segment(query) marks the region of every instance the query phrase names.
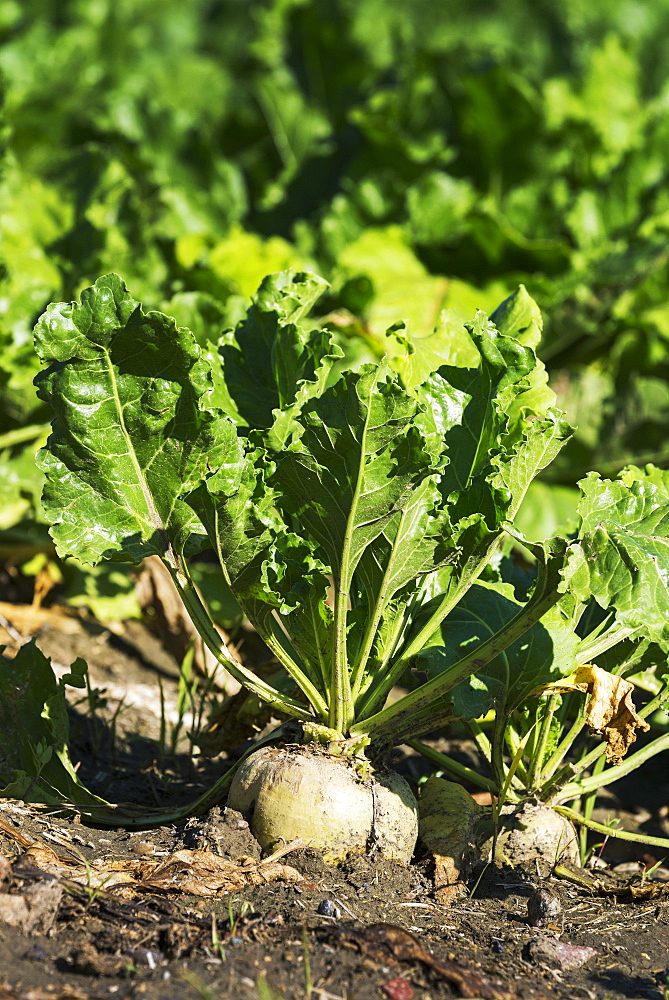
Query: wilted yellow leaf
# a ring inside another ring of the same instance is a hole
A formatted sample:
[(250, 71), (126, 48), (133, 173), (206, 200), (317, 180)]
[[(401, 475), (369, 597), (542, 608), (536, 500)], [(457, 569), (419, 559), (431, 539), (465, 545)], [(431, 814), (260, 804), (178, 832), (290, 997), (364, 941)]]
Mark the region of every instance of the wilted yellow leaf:
[(636, 738), (636, 730), (647, 731), (650, 727), (636, 712), (632, 697), (634, 687), (631, 682), (591, 664), (580, 665), (572, 674), (560, 680), (536, 689), (532, 693), (536, 696), (560, 692), (579, 691), (590, 695), (586, 711), (586, 722), (591, 730), (607, 740), (606, 759), (612, 763), (620, 762)]

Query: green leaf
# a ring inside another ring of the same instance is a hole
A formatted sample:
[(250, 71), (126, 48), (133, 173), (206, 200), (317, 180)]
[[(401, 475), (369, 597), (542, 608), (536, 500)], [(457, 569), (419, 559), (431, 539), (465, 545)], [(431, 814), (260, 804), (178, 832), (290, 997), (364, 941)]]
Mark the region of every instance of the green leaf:
[(59, 553), (93, 565), (103, 558), (139, 561), (146, 556), (180, 551), (202, 528), (179, 496), (199, 484), (210, 462), (223, 463), (235, 443), (235, 428), (229, 421), (214, 418), (203, 406), (210, 388), (209, 369), (190, 333), (159, 312), (144, 313), (117, 275), (107, 275), (81, 294), (81, 303), (51, 305), (35, 327), (35, 346), (47, 369), (36, 379), (40, 397), (51, 404), (55, 416), (52, 433), (38, 460), (46, 476), (43, 503)]
[(525, 286), (521, 284), (516, 291), (502, 302), (490, 316), (490, 320), (503, 336), (514, 337), (522, 344), (536, 350), (541, 341), (543, 326), (543, 317), (537, 304), (527, 291)]
[(272, 236), (264, 240), (255, 233), (245, 231), (237, 223), (231, 230), (225, 239), (217, 243), (209, 253), (208, 262), (213, 271), (226, 281), (231, 281), (242, 295), (251, 297), (266, 275), (285, 270), (291, 267), (296, 268), (303, 266), (299, 260), (300, 256), (294, 247), (279, 236)]
[(73, 673), (57, 682), (49, 661), (32, 641), (20, 649), (13, 660), (0, 654), (0, 729), (2, 736), (0, 753), (0, 796), (22, 798), (26, 801), (53, 804), (71, 802), (77, 805), (107, 804), (94, 795), (79, 781), (69, 755), (69, 726), (64, 688), (65, 683), (73, 683), (79, 688), (85, 665), (80, 659), (71, 666)]
[(292, 414), (307, 397), (322, 391), (333, 361), (342, 355), (327, 331), (304, 330), (299, 323), (328, 285), (315, 274), (288, 270), (264, 278), (245, 317), (235, 329), (222, 337), (217, 350), (217, 362), (213, 364), (215, 383), (213, 402), (232, 417), (239, 426), (268, 429), (274, 422), (276, 409), (281, 409), (275, 433), (278, 447), (282, 447), (292, 424)]
[(323, 547), (343, 590), (348, 593), (353, 572), (367, 546), (377, 537), (399, 509), (411, 500), (411, 490), (431, 471), (429, 458), (422, 448), (422, 438), (411, 424), (417, 410), (417, 402), (404, 392), (385, 366), (367, 366), (358, 373), (346, 373), (339, 382), (304, 407), (300, 421), (304, 428), (297, 450), (290, 450), (277, 457), (277, 482), (301, 523)]
[(532, 351), (514, 338), (501, 335), (492, 322), (480, 311), (473, 325), (467, 327), (481, 357), (479, 369), (462, 369), (444, 366), (415, 391), (427, 408), (421, 420), (428, 443), (435, 457), (445, 452), (449, 459), (441, 481), (442, 494), (454, 505), (452, 520), (481, 512), (491, 530), (517, 510), (533, 477), (552, 460), (563, 445), (570, 431), (561, 414), (551, 405), (554, 397), (534, 392), (535, 382), (545, 380), (545, 370)]
[(371, 331), (379, 340), (380, 354), (385, 352), (384, 342), (386, 330), (399, 321), (406, 322), (410, 337), (425, 337), (437, 327), (441, 310), (447, 305), (448, 280), (430, 275), (408, 244), (400, 226), (388, 226), (382, 228), (366, 230), (339, 255), (338, 265), (348, 275), (364, 274), (371, 278), (377, 292), (367, 319)]
[[(576, 649), (579, 641), (571, 623), (565, 619), (559, 608), (553, 608), (537, 623), (496, 657), (452, 690), (450, 697), (456, 715), (470, 719), (483, 716), (493, 705), (497, 712), (506, 715), (521, 703), (533, 689), (569, 673), (574, 669)], [(476, 583), (441, 624), (440, 628), (417, 658), (417, 667), (426, 671), (428, 678), (436, 677), (454, 664), (474, 647), (502, 630), (523, 607), (513, 598), (513, 590), (509, 585)]]
[(584, 603), (592, 596), (602, 608), (613, 610), (618, 623), (656, 642), (669, 640), (669, 502), (653, 483), (634, 480), (628, 485), (622, 481), (602, 480), (595, 472), (579, 483), (583, 496), (579, 508), (581, 523), (578, 540), (572, 547), (565, 573), (565, 588)]

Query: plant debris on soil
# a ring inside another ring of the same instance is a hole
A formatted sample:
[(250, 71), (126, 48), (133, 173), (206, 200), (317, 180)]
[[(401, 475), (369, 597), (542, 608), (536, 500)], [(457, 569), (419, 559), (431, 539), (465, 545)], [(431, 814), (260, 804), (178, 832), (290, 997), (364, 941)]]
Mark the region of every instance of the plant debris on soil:
[[(409, 867), (373, 856), (352, 856), (338, 866), (327, 866), (316, 852), (295, 843), (264, 860), (243, 816), (222, 804), (203, 816), (150, 830), (102, 828), (13, 800), (0, 800), (0, 1000), (74, 1000), (103, 997), (226, 1000), (444, 1000), (451, 997), (514, 998), (643, 998), (665, 1000), (669, 993), (669, 871), (641, 846), (610, 840), (597, 851), (597, 867), (584, 872), (564, 864), (545, 879), (536, 870), (478, 865), (449, 906), (438, 901), (433, 857), (421, 846)], [(113, 696), (105, 711), (117, 721), (114, 738), (95, 736), (82, 718), (77, 750), (92, 788), (119, 801), (183, 801), (229, 766), (220, 758), (196, 770), (182, 767), (184, 753), (163, 761), (157, 738), (160, 715), (157, 676), (162, 676), (163, 706), (174, 703), (178, 676), (158, 641), (136, 622), (127, 630), (87, 630), (85, 622), (61, 631), (51, 620), (41, 623), (37, 638), (41, 649), (64, 667), (80, 654), (90, 662), (92, 683), (111, 691), (122, 688), (127, 708), (116, 713)], [(645, 819), (666, 823), (667, 779), (658, 757)], [(603, 804), (629, 828), (643, 816), (643, 784), (636, 781), (634, 809), (610, 798)], [(398, 765), (410, 781), (427, 772), (424, 760), (407, 755)], [(105, 731), (104, 716), (94, 722)]]

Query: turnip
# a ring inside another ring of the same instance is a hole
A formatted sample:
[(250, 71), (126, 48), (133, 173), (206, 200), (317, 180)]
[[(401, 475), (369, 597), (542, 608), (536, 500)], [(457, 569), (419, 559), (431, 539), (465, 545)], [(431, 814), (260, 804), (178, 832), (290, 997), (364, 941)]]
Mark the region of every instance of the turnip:
[(482, 844), (482, 856), (514, 866), (528, 866), (549, 872), (560, 861), (578, 862), (580, 858), (578, 837), (572, 823), (548, 805), (527, 799), (518, 805), (505, 807), (500, 813), (498, 834)]
[[(37, 380), (39, 395), (54, 408), (53, 431), (39, 461), (46, 478), (43, 503), (59, 553), (93, 565), (102, 559), (138, 561), (151, 554), (162, 558), (203, 641), (235, 679), (298, 726), (299, 766), (289, 746), (266, 749), (238, 768), (231, 802), (252, 814), (253, 829), (263, 844), (299, 836), (334, 857), (375, 847), (388, 856), (409, 860), (416, 834), (416, 809), (406, 785), (383, 767), (388, 749), (458, 718), (473, 720), (492, 708), (497, 718), (492, 758), (502, 785), (504, 726), (535, 689), (573, 673), (584, 642), (584, 610), (594, 599), (610, 618), (608, 632), (597, 623), (591, 647), (597, 654), (627, 636), (669, 640), (668, 554), (669, 503), (655, 484), (584, 480), (580, 534), (531, 546), (537, 567), (529, 590), (519, 595), (505, 580), (500, 553), (514, 533), (513, 520), (533, 479), (558, 453), (569, 433), (534, 351), (540, 329), (539, 311), (522, 287), (489, 318), (481, 312), (458, 334), (480, 358), (473, 368), (441, 364), (434, 349), (393, 330), (391, 357), (349, 371), (330, 332), (305, 319), (326, 284), (313, 275), (287, 272), (265, 279), (244, 321), (205, 349), (165, 314), (143, 311), (115, 274), (100, 278), (76, 303), (51, 305), (36, 327), (35, 345), (46, 367)], [(239, 604), (285, 672), (284, 684), (265, 681), (225, 647), (189, 575), (189, 559), (205, 547), (212, 549)], [(402, 678), (409, 692), (389, 704), (389, 693)], [(227, 777), (199, 805), (220, 795)]]
[(270, 848), (280, 840), (302, 839), (312, 847), (321, 850), (328, 861), (342, 860), (348, 853), (374, 849), (385, 857), (409, 862), (414, 850), (418, 826), (416, 801), (409, 786), (401, 776), (391, 771), (372, 772), (368, 762), (329, 754), (326, 748), (313, 743), (304, 748), (294, 749), (263, 748), (244, 762), (235, 773), (228, 797), (228, 805), (251, 817), (251, 829), (262, 848)]

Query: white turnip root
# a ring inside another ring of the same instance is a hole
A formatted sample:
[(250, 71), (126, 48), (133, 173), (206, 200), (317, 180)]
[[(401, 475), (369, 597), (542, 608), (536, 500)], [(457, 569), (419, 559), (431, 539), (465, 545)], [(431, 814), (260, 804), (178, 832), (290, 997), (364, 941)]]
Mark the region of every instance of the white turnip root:
[(241, 764), (232, 782), (227, 805), (250, 817), (251, 830), (263, 849), (300, 837), (306, 845), (322, 851), (327, 862), (342, 860), (348, 853), (364, 853), (376, 847), (382, 856), (409, 863), (417, 839), (418, 815), (416, 801), (406, 781), (394, 772), (379, 770), (361, 778), (354, 758), (331, 755), (322, 747), (314, 744), (295, 749), (265, 748), (259, 750)]
[[(513, 865), (538, 865), (542, 868), (550, 869), (560, 861), (579, 862), (579, 847), (577, 834), (572, 823), (549, 806), (542, 803), (527, 800), (518, 806), (503, 808), (500, 820), (500, 826), (495, 848), (495, 860)], [(489, 855), (492, 849), (492, 839), (483, 846), (483, 856)]]

